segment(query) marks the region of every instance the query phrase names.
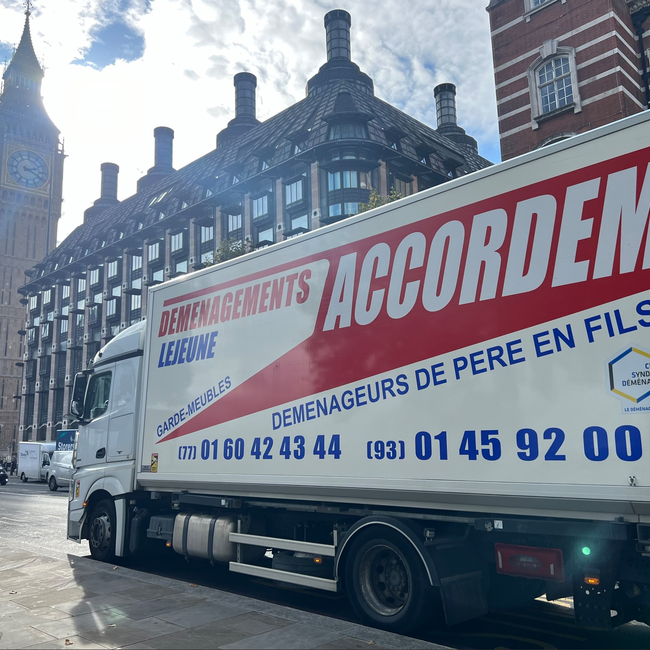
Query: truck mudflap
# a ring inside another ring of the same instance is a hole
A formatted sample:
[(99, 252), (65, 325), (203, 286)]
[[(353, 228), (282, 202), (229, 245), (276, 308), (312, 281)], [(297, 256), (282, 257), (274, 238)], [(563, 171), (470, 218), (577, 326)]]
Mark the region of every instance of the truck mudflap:
[(401, 533), (413, 546), (424, 564), (423, 568), (431, 585), (439, 588), (446, 622), (450, 626), (488, 613), (489, 608), (486, 596), (487, 591), (486, 587), (485, 568), (476, 550), (468, 539), (470, 529), (465, 529), (465, 535), (436, 538), (433, 529), (419, 528), (414, 523), (387, 516), (373, 516), (358, 521), (349, 529), (338, 552), (336, 560), (336, 573), (338, 578), (339, 564), (346, 547), (359, 531), (369, 526), (385, 526)]
[(489, 608), (486, 596), (485, 574), (477, 553), (468, 540), (440, 540), (427, 548), (437, 569), (441, 598), (447, 625), (454, 625), (488, 613)]

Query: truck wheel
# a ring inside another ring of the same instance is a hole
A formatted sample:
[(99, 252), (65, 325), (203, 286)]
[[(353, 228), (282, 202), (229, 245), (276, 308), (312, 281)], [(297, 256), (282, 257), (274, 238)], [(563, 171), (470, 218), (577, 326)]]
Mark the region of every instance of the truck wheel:
[(89, 527), (89, 546), (92, 557), (96, 560), (104, 562), (111, 562), (115, 556), (115, 546), (116, 516), (114, 503), (107, 499), (99, 502), (94, 508), (91, 515)]
[(58, 485), (55, 477), (51, 476), (48, 481), (49, 489), (52, 491), (57, 491), (58, 487)]
[(402, 633), (419, 628), (428, 620), (432, 623), (435, 616), (435, 588), (430, 585), (422, 561), (408, 541), (400, 534), (390, 529), (371, 528), (362, 532), (353, 540), (345, 567), (346, 589), (353, 608), (365, 623), (398, 633)]
[(22, 472), (20, 479), (21, 477), (21, 481), (26, 483), (28, 481), (28, 477), (23, 473)]

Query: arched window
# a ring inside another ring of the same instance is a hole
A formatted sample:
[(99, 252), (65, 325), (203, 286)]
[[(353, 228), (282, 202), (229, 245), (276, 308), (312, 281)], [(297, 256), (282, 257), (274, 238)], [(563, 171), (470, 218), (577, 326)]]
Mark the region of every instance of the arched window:
[(567, 47), (558, 47), (556, 39), (544, 43), (540, 50), (540, 55), (528, 69), (528, 76), (530, 91), (533, 127), (537, 129), (538, 123), (557, 114), (572, 110), (576, 113), (581, 111), (575, 56), (575, 49)]
[(559, 56), (545, 63), (537, 72), (537, 77), (541, 103), (540, 108), (542, 113), (548, 113), (573, 103), (573, 90), (572, 86), (570, 60), (568, 56)]

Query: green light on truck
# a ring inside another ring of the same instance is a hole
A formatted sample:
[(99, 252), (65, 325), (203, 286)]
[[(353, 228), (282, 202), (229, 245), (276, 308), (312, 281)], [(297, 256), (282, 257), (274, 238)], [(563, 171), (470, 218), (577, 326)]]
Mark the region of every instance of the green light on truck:
[(591, 549), (587, 546), (585, 546), (581, 548), (583, 555), (588, 556), (591, 554)]

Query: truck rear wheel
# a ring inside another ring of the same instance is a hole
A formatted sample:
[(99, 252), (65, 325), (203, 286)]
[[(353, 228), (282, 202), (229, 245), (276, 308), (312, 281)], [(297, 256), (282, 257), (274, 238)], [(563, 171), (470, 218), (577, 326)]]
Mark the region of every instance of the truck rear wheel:
[(346, 589), (353, 608), (365, 623), (400, 633), (420, 628), (428, 621), (433, 622), (435, 617), (435, 588), (430, 585), (422, 561), (408, 540), (393, 530), (374, 527), (360, 533), (352, 542), (345, 568)]
[(106, 499), (99, 502), (94, 508), (92, 512), (89, 527), (89, 546), (92, 557), (96, 560), (104, 562), (111, 562), (115, 556), (115, 546), (116, 516), (114, 503), (110, 500)]
[(20, 477), (22, 482), (25, 482), (25, 484), (28, 480), (28, 478), (23, 472)]

